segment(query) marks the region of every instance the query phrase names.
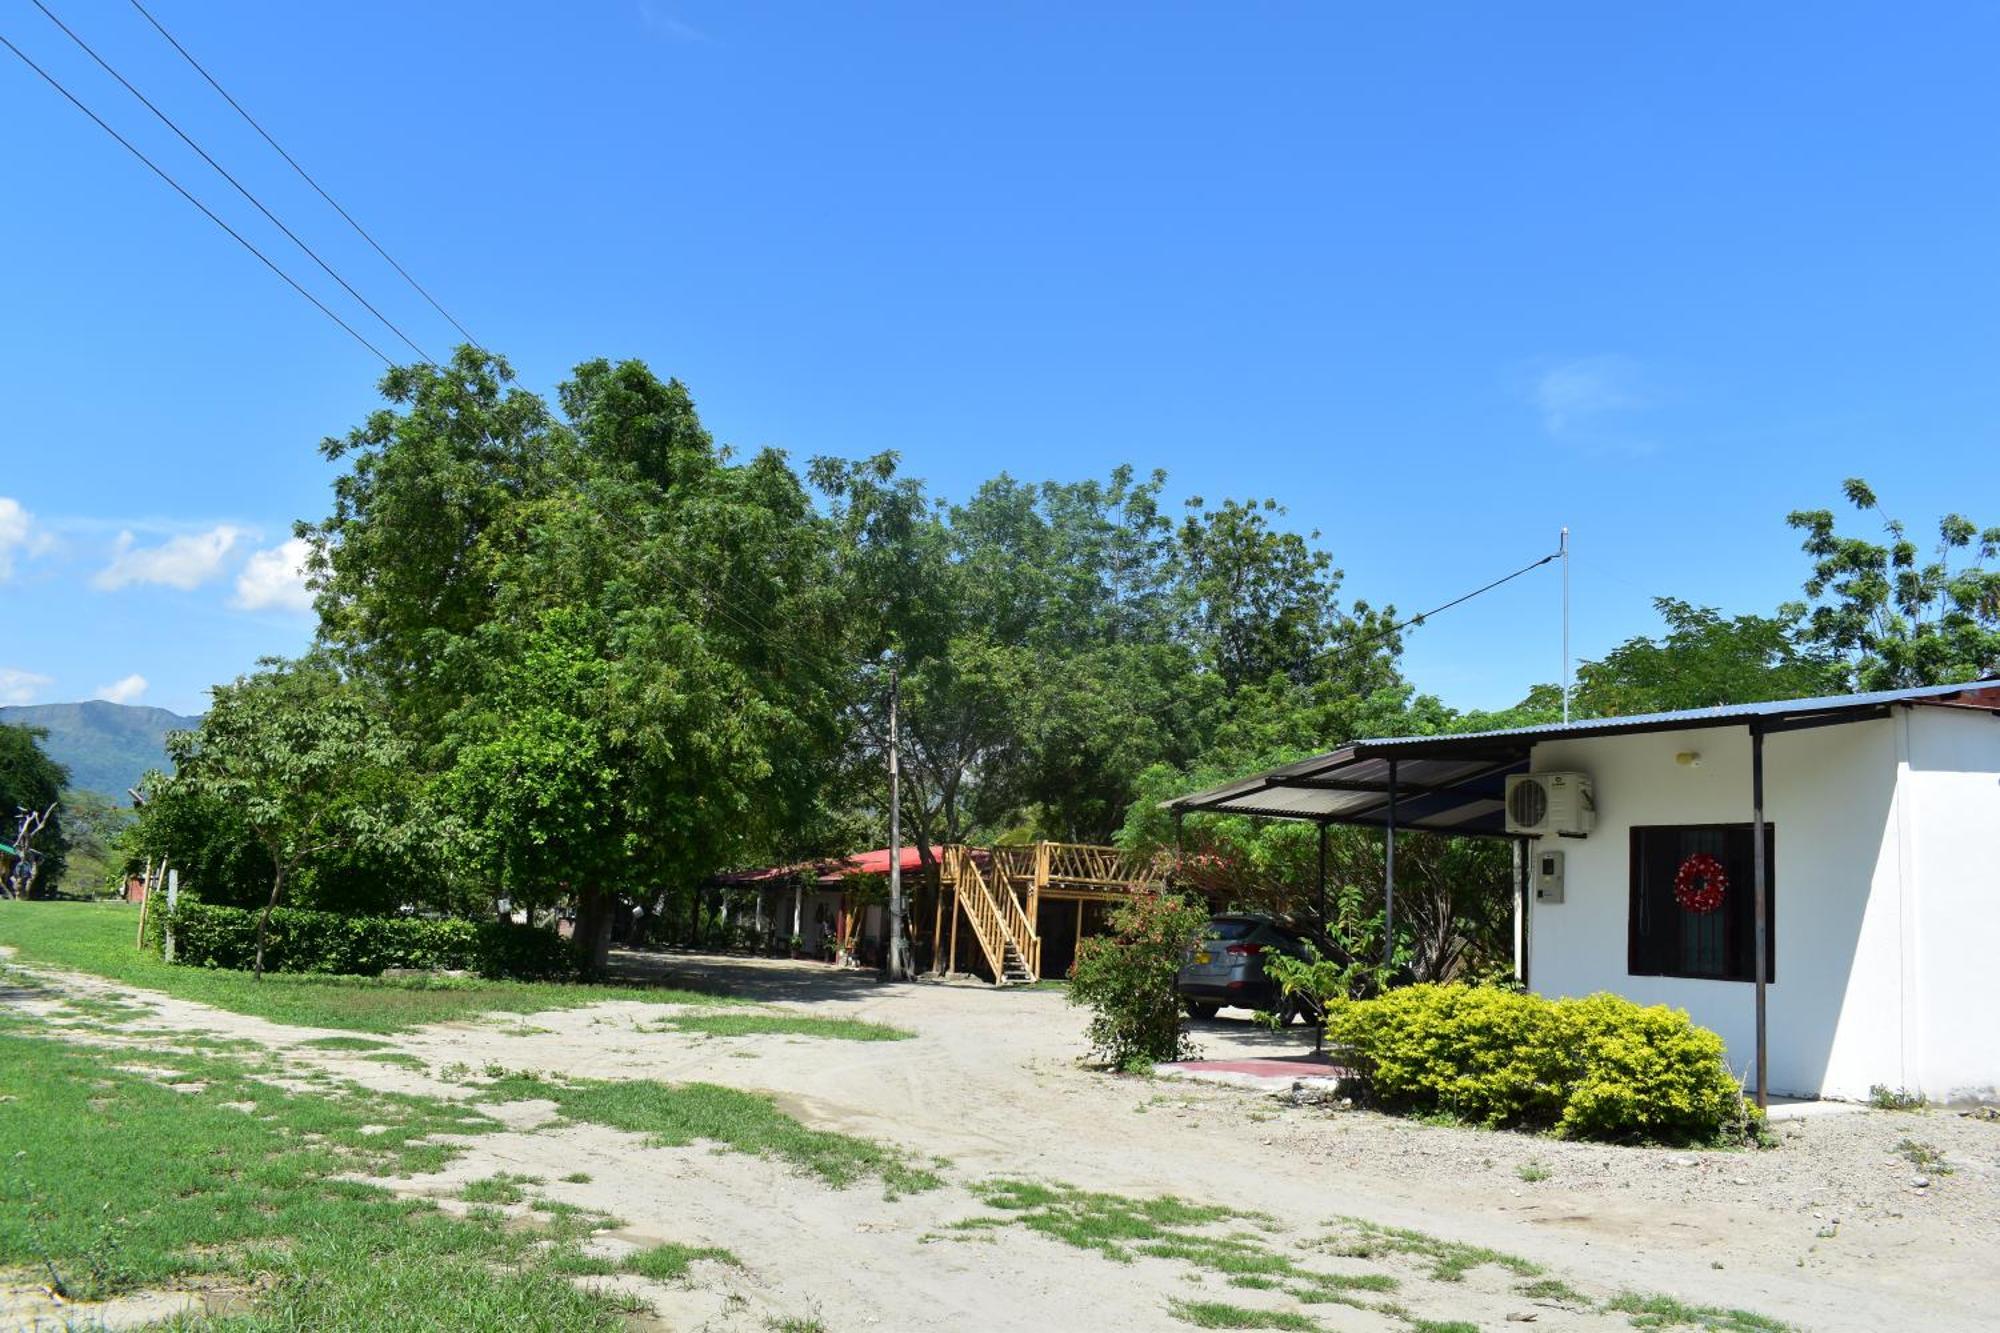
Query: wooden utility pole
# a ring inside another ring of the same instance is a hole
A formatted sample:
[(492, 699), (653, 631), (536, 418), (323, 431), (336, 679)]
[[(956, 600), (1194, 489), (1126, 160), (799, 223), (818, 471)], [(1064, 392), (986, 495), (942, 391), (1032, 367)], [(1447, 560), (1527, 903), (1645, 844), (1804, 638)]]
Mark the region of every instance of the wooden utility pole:
[(889, 828), (888, 873), (889, 878), (888, 939), (884, 952), (883, 979), (893, 981), (909, 980), (912, 975), (905, 931), (906, 906), (901, 875), (900, 800), (900, 764), (898, 718), (899, 681), (897, 668), (892, 659), (889, 675), (888, 756), (889, 794)]

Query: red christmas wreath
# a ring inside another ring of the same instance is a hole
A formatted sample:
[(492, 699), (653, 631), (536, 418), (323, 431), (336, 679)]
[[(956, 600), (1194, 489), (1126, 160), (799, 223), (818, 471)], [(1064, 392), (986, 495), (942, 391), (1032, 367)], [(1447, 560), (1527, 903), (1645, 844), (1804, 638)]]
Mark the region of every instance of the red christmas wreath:
[(1696, 853), (1685, 858), (1678, 868), (1675, 879), (1674, 896), (1679, 908), (1691, 913), (1704, 914), (1717, 910), (1723, 903), (1728, 886), (1727, 874), (1722, 864), (1715, 856), (1705, 853)]

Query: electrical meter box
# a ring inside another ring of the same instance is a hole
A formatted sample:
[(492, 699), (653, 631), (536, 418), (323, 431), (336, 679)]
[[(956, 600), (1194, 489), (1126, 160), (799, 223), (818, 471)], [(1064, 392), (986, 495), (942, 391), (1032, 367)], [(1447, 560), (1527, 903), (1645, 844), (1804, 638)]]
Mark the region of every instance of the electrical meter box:
[(1561, 904), (1564, 900), (1564, 852), (1559, 850), (1543, 850), (1535, 853), (1536, 863), (1536, 902)]

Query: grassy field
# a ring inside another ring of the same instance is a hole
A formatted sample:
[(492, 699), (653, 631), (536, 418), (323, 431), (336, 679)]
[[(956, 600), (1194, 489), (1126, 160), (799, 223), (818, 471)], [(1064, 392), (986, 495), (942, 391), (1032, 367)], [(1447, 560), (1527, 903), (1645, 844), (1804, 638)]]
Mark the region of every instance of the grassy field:
[(488, 1211), (461, 1218), (338, 1175), (434, 1171), (454, 1150), (422, 1140), (434, 1133), (473, 1134), (499, 1127), (485, 1117), (447, 1103), (343, 1088), (291, 1094), (251, 1076), (251, 1066), (236, 1058), (145, 1050), (125, 1060), (53, 1041), (25, 1023), (0, 1026), (0, 1268), (29, 1274), (72, 1299), (93, 1300), (187, 1282), (262, 1293), (256, 1312), (184, 1325), (233, 1331), (379, 1327), (390, 1310), (401, 1328), (611, 1330), (623, 1327), (618, 1304), (578, 1288), (565, 1277), (582, 1257), (578, 1244), (599, 1221), (565, 1216), (528, 1224)]
[(16, 947), (21, 962), (50, 964), (281, 1023), (376, 1033), (393, 1033), (492, 1011), (527, 1013), (618, 999), (668, 1004), (727, 1004), (721, 997), (666, 987), (630, 985), (577, 985), (440, 978), (366, 978), (269, 974), (260, 982), (247, 973), (166, 965), (157, 955), (133, 947), (139, 908), (125, 904), (0, 901), (0, 944)]

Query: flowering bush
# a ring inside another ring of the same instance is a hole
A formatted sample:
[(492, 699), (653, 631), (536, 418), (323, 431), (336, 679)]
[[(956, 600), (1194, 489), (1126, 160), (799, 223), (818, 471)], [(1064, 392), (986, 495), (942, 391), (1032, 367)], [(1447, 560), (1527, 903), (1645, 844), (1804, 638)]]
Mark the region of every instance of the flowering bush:
[(1193, 1048), (1182, 1029), (1175, 979), (1188, 948), (1200, 935), (1210, 916), (1205, 908), (1174, 895), (1155, 892), (1138, 895), (1111, 915), (1112, 935), (1081, 940), (1070, 976), (1069, 1001), (1095, 1010), (1087, 1031), (1095, 1054), (1106, 1064), (1125, 1069), (1193, 1055)]
[(1727, 1066), (1721, 1037), (1695, 1025), (1684, 1011), (1638, 1004), (1610, 994), (1560, 1000), (1502, 989), (1459, 985), (1417, 985), (1360, 1001), (1331, 996), (1327, 1034), (1368, 1082), (1370, 1097), (1385, 1108), (1443, 1113), (1486, 1126), (1553, 1130), (1564, 1137), (1676, 1143), (1718, 1142), (1756, 1137), (1761, 1121)]

